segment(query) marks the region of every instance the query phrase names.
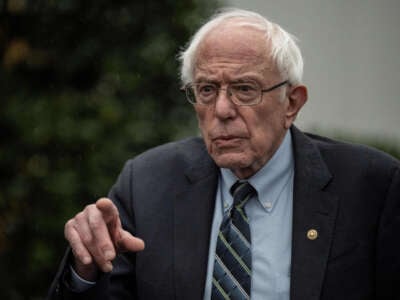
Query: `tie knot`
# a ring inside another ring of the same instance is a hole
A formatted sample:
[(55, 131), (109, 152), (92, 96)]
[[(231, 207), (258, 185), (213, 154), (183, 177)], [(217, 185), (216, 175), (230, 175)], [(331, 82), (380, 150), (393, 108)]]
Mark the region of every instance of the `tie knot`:
[(236, 181), (232, 186), (230, 190), (231, 195), (232, 194), (234, 202), (234, 206), (238, 205), (243, 206), (251, 197), (257, 193), (253, 186), (247, 181)]

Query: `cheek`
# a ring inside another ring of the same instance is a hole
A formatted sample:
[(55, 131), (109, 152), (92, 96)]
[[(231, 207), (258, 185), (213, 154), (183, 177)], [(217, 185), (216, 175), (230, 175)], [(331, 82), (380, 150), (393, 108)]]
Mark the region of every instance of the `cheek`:
[(202, 135), (205, 137), (207, 129), (206, 125), (208, 124), (206, 120), (205, 119), (205, 115), (203, 114), (199, 114), (198, 112), (197, 117), (198, 127), (200, 130)]
[(207, 120), (207, 114), (205, 109), (203, 108), (201, 109), (195, 109), (199, 128), (202, 136), (205, 141), (207, 146), (209, 145), (209, 141), (207, 132), (208, 130), (207, 125), (211, 123), (208, 121)]
[(263, 113), (257, 114), (257, 117), (253, 117), (253, 122), (247, 123), (247, 127), (251, 135), (251, 145), (253, 152), (257, 155), (264, 155), (269, 152), (273, 151), (274, 145), (284, 134), (285, 130), (285, 121), (283, 116), (279, 110), (273, 111), (264, 111)]

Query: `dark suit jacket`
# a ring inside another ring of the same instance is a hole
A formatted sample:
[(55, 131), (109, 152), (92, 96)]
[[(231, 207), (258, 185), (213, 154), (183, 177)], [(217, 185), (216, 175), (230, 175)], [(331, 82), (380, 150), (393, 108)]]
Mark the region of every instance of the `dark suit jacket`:
[[(312, 135), (305, 135), (294, 127), (292, 129), (295, 158), (294, 204), (290, 295), (292, 300), (335, 299), (339, 300), (400, 299), (400, 166), (399, 162), (385, 154), (369, 148), (341, 143)], [(135, 254), (125, 254), (116, 258), (112, 275), (103, 275), (95, 287), (80, 295), (74, 294), (64, 282), (69, 273), (64, 263), (69, 259), (66, 255), (49, 293), (49, 299), (135, 299), (158, 300), (177, 299), (184, 300), (202, 299), (205, 283), (210, 232), (219, 170), (207, 153), (203, 142), (199, 137), (157, 147), (127, 162), (110, 195), (119, 208), (124, 227), (143, 239), (147, 245), (145, 251)], [(307, 238), (307, 232), (311, 229), (317, 230), (319, 236), (314, 240)]]

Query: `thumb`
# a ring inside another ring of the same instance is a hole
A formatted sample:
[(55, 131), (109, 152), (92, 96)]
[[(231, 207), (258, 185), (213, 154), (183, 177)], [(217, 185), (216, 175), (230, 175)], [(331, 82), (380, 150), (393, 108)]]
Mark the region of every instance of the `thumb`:
[(118, 252), (136, 252), (144, 250), (145, 246), (144, 242), (143, 240), (132, 235), (132, 234), (125, 230), (121, 229), (120, 233), (119, 238), (116, 244), (117, 244)]

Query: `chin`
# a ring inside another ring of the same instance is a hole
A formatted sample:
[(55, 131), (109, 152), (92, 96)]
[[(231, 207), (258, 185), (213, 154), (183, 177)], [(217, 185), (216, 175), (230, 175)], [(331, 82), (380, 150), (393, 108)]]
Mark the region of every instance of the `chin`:
[(218, 166), (222, 168), (227, 168), (232, 170), (243, 169), (248, 168), (251, 164), (249, 158), (248, 158), (241, 153), (227, 153), (223, 154), (211, 155), (213, 159)]

